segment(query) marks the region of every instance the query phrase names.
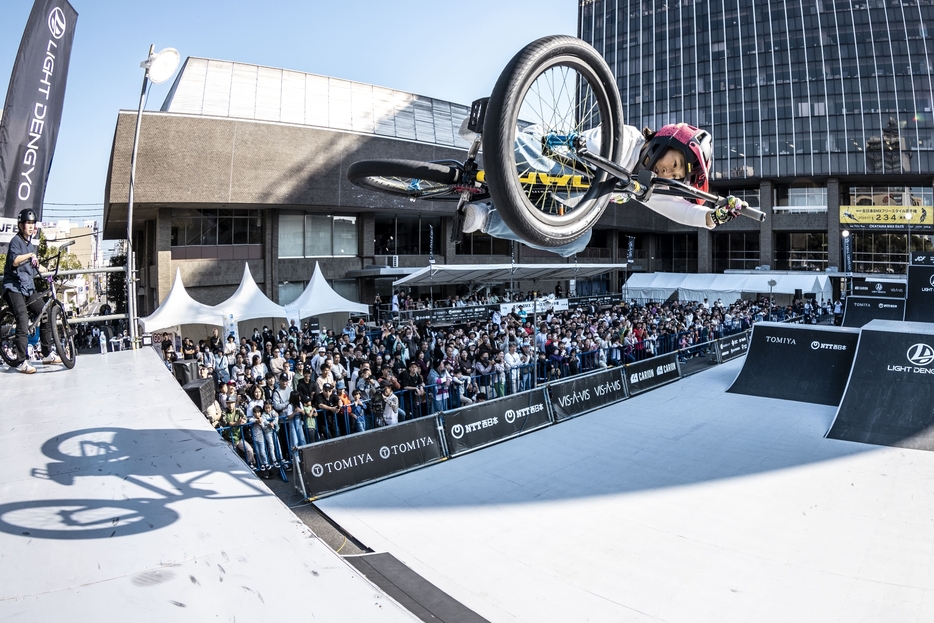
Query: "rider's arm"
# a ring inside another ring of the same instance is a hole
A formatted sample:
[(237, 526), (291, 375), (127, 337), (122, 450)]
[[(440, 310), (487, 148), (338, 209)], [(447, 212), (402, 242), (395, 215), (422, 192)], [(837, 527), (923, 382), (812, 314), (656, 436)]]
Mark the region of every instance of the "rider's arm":
[(711, 229), (716, 227), (711, 218), (712, 210), (682, 198), (673, 196), (653, 195), (644, 205), (663, 216), (678, 223), (692, 227)]

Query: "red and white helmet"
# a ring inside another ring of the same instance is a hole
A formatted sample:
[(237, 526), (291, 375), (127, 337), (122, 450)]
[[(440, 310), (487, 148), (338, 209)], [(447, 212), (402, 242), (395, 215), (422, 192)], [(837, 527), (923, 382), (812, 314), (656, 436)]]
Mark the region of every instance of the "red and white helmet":
[(712, 160), (712, 137), (708, 132), (685, 123), (663, 125), (646, 143), (641, 150), (639, 163), (642, 169), (653, 169), (660, 158), (670, 149), (676, 149), (684, 155), (686, 166), (686, 175), (685, 182), (703, 191), (708, 191), (709, 172)]

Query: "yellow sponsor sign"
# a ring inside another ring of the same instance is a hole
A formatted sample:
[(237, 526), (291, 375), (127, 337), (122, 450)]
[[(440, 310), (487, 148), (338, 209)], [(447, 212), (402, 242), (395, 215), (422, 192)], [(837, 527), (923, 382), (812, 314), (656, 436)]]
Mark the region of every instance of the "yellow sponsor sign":
[(930, 206), (840, 206), (840, 216), (839, 220), (841, 224), (853, 227), (866, 226), (875, 226), (904, 227), (910, 225), (934, 225), (934, 207)]

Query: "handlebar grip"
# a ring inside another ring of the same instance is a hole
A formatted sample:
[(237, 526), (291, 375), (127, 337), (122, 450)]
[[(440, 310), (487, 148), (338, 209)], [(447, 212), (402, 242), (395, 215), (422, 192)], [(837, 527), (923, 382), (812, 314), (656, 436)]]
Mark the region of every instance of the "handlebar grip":
[(766, 214), (758, 209), (750, 207), (744, 207), (741, 212), (742, 215), (748, 218), (750, 218), (759, 222), (763, 222), (766, 218)]

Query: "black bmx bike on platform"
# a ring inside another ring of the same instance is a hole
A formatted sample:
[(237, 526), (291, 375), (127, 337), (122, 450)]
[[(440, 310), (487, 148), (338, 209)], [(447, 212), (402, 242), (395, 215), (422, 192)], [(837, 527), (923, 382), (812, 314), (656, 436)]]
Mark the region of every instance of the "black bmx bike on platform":
[[(348, 167), (348, 179), (357, 186), (412, 199), (458, 201), (457, 214), (461, 216), (466, 203), (490, 198), (513, 233), (532, 244), (554, 248), (577, 240), (595, 225), (610, 202), (647, 201), (653, 193), (679, 196), (709, 207), (723, 206), (727, 199), (676, 180), (664, 179), (645, 169), (636, 176), (618, 164), (623, 148), (623, 115), (620, 95), (613, 74), (599, 52), (579, 39), (567, 36), (549, 36), (528, 44), (509, 62), (496, 83), (490, 97), (474, 101), (464, 128), (474, 136), (464, 161), (363, 160)], [(747, 206), (741, 213), (760, 222), (765, 214)], [(587, 143), (587, 134), (593, 137), (598, 128), (600, 140)], [(459, 242), (460, 222), (454, 226), (455, 242)]]
[[(70, 369), (74, 367), (76, 358), (74, 339), (75, 332), (68, 323), (64, 306), (57, 296), (56, 281), (63, 251), (74, 243), (73, 239), (58, 247), (58, 252), (52, 259), (55, 268), (43, 276), (48, 285), (48, 290), (44, 293), (45, 301), (40, 313), (30, 320), (26, 333), (32, 334), (47, 318), (50, 328), (53, 348), (66, 368)], [(0, 299), (0, 356), (7, 365), (12, 366), (18, 361), (16, 341), (16, 318), (13, 310), (5, 299)]]

